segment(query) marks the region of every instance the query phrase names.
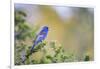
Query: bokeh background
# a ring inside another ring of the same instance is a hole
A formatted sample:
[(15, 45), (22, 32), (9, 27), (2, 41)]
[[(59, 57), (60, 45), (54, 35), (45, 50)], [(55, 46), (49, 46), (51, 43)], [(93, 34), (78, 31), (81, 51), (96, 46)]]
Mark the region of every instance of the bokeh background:
[[(68, 53), (73, 53), (75, 57), (75, 60), (82, 61), (85, 55), (87, 55), (89, 56), (89, 60), (93, 60), (94, 58), (94, 10), (93, 8), (83, 7), (76, 7), (64, 6), (48, 5), (42, 5), (26, 4), (20, 4), (16, 3), (14, 9), (15, 7), (15, 12), (18, 11), (22, 11), (25, 13), (20, 12), (19, 14), (15, 14), (17, 15), (16, 17), (21, 14), (23, 14), (25, 17), (22, 18), (25, 20), (26, 25), (30, 26), (36, 32), (33, 32), (32, 38), (25, 38), (25, 41), (22, 41), (24, 44), (32, 46), (32, 39), (33, 41), (36, 34), (43, 26), (48, 26), (49, 28), (49, 32), (47, 37), (45, 41), (48, 43), (53, 41), (54, 42), (58, 45), (64, 46), (63, 47), (65, 52)], [(21, 32), (18, 29), (17, 20), (15, 20), (15, 35), (19, 33), (18, 32)], [(20, 39), (16, 39), (21, 37), (15, 37), (15, 46), (19, 45), (21, 41)], [(39, 55), (38, 57), (40, 57)], [(16, 31), (17, 30), (17, 33)]]

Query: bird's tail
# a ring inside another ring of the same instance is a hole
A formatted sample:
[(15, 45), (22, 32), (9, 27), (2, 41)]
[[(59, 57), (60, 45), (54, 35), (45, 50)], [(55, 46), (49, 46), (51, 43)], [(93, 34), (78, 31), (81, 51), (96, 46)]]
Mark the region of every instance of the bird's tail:
[(25, 60), (23, 61), (22, 62), (22, 63), (26, 63), (25, 62), (33, 52), (35, 45), (34, 43), (33, 45), (30, 50), (30, 51), (26, 56)]
[(34, 49), (35, 45), (34, 43), (30, 50), (30, 53), (32, 53)]

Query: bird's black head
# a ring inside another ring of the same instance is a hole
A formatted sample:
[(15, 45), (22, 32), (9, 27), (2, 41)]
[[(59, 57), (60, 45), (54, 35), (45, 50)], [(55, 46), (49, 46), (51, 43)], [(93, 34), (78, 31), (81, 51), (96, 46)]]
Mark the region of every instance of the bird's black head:
[(43, 27), (44, 30), (48, 30), (48, 27), (46, 26)]

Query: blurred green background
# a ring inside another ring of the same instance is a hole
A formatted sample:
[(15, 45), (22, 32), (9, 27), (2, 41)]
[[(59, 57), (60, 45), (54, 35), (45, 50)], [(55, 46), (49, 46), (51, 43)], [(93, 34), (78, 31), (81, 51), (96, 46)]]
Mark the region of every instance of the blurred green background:
[[(50, 27), (49, 28), (49, 32), (47, 37), (43, 43), (41, 43), (46, 45), (43, 45), (43, 48), (36, 49), (38, 50), (38, 51), (32, 54), (29, 59), (31, 60), (29, 60), (27, 60), (25, 64), (29, 64), (46, 63), (63, 62), (67, 62), (82, 61), (86, 61), (93, 60), (94, 58), (94, 9), (92, 8), (75, 7), (61, 6), (56, 6), (42, 5), (24, 4), (20, 4), (16, 3), (14, 8), (15, 8), (15, 45), (15, 63), (16, 65), (20, 65), (24, 63), (22, 63), (22, 59), (21, 57), (24, 50), (24, 54), (27, 54), (27, 52), (32, 45), (37, 33), (41, 30), (41, 27), (46, 26)], [(56, 47), (57, 50), (59, 48), (63, 51), (59, 51), (58, 56), (53, 56), (57, 53), (54, 47)], [(59, 57), (59, 55), (60, 53), (60, 56), (64, 56), (67, 58), (62, 57)], [(59, 59), (57, 59), (55, 61), (55, 57)], [(49, 58), (51, 60), (46, 60)], [(46, 51), (45, 52), (45, 53), (42, 52)], [(49, 56), (47, 55), (48, 53), (49, 55)], [(42, 46), (41, 44), (39, 45)], [(32, 60), (30, 59), (34, 59)], [(47, 57), (44, 57), (45, 56)]]

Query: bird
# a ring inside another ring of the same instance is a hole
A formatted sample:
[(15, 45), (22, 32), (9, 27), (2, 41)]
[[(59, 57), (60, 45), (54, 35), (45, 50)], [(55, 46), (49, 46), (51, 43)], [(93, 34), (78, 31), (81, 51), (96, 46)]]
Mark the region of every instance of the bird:
[(46, 36), (47, 37), (49, 29), (48, 26), (43, 26), (43, 27), (40, 32), (36, 35), (36, 37), (34, 41), (34, 43), (31, 48), (30, 53), (32, 53), (34, 49), (35, 46), (39, 44), (37, 43), (43, 42), (41, 41), (45, 40)]

